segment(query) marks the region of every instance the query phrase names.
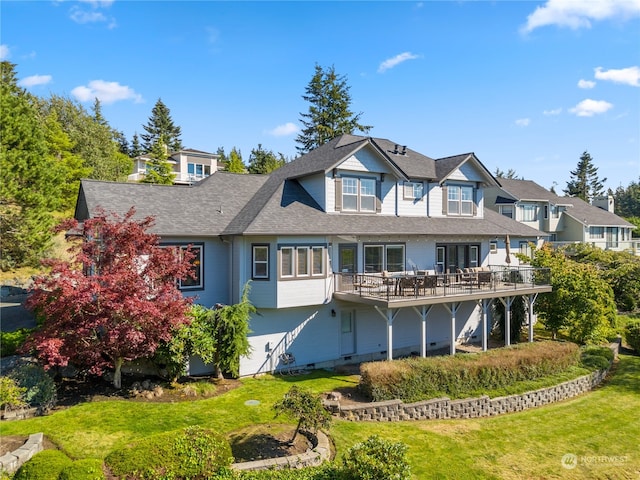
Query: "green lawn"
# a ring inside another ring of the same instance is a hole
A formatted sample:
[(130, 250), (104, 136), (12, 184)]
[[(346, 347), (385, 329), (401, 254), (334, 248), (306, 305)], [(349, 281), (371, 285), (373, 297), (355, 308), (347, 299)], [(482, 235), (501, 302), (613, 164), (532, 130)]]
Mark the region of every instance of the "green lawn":
[[(415, 479), (444, 478), (504, 478), (640, 479), (640, 357), (621, 355), (610, 381), (594, 391), (565, 402), (520, 413), (484, 419), (385, 423), (357, 423), (335, 421), (330, 432), (339, 454), (355, 443), (375, 434), (394, 441), (402, 441), (409, 446), (408, 454)], [(243, 380), (243, 386), (216, 398), (182, 403), (145, 403), (120, 400), (89, 403), (70, 408), (45, 417), (0, 424), (3, 435), (42, 432), (73, 458), (103, 458), (112, 450), (143, 436), (191, 425), (198, 425), (228, 432), (253, 423), (275, 422), (271, 405), (287, 391), (293, 381), (319, 392), (356, 384), (357, 378), (322, 371), (294, 379), (268, 376)], [(568, 454), (575, 455), (576, 467), (568, 470), (562, 466), (562, 457)], [(245, 406), (248, 399), (261, 401), (258, 406)]]

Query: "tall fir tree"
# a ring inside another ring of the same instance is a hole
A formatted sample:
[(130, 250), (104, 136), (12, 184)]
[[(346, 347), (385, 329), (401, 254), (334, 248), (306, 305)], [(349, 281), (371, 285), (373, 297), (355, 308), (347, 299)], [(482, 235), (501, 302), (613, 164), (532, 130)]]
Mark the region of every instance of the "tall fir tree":
[(162, 137), (170, 152), (178, 151), (182, 149), (181, 132), (181, 127), (175, 125), (172, 119), (169, 108), (159, 98), (154, 107), (146, 125), (142, 125), (147, 134), (140, 134), (143, 141), (143, 147), (144, 153), (150, 152), (152, 148), (158, 141)]
[(590, 154), (586, 151), (584, 151), (577, 165), (576, 169), (570, 172), (571, 179), (567, 184), (567, 188), (563, 191), (566, 195), (580, 198), (586, 202), (590, 202), (595, 197), (603, 195), (604, 191), (604, 183), (607, 179), (599, 179), (597, 172), (598, 168), (593, 164), (593, 160)]
[(631, 181), (629, 185), (626, 188), (619, 186), (614, 193), (615, 205), (615, 214), (625, 217), (640, 217), (640, 177), (637, 181)]
[(227, 163), (228, 159), (225, 153), (224, 148), (224, 147), (220, 146), (222, 147), (218, 147), (216, 154), (218, 155), (218, 162), (222, 163), (223, 165)]
[(265, 151), (260, 143), (257, 148), (252, 150), (249, 160), (248, 172), (254, 174), (268, 174), (284, 165), (286, 161), (283, 155), (280, 152), (277, 157), (272, 151)]
[(355, 114), (350, 110), (351, 102), (350, 88), (344, 75), (337, 74), (333, 66), (325, 70), (320, 66), (316, 64), (314, 74), (305, 90), (306, 94), (301, 97), (310, 104), (308, 113), (301, 113), (300, 120), (304, 127), (295, 140), (300, 145), (295, 147), (299, 153), (304, 154), (322, 145), (336, 137), (345, 134), (352, 134), (356, 132), (368, 133), (372, 126), (360, 124), (361, 113)]
[(102, 113), (102, 106), (100, 100), (97, 98), (95, 98), (92, 110), (93, 112), (93, 117), (96, 122), (100, 125), (104, 126), (108, 126), (108, 123), (104, 117)]
[(0, 269), (7, 270), (22, 266), (36, 266), (49, 247), (52, 236), (53, 217), (51, 213), (60, 207), (60, 186), (63, 180), (60, 167), (55, 161), (48, 148), (45, 133), (34, 98), (17, 84), (15, 64), (2, 60), (0, 68), (0, 170), (2, 177), (0, 184), (0, 237), (2, 241), (2, 257), (0, 261)]
[(225, 164), (225, 171), (235, 173), (246, 173), (246, 167), (242, 159), (240, 151), (233, 147)]

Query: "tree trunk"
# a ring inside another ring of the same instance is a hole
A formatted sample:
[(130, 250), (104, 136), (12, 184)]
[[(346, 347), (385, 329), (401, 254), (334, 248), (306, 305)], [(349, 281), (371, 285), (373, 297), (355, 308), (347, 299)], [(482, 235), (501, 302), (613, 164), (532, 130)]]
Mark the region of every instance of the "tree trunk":
[(302, 419), (300, 419), (297, 426), (293, 436), (292, 438), (289, 442), (290, 445), (293, 445), (296, 437), (299, 432), (300, 427), (302, 422)]
[(121, 378), (121, 370), (123, 363), (123, 359), (119, 357), (120, 358), (116, 358), (114, 368), (113, 384), (115, 388), (119, 389), (122, 387)]

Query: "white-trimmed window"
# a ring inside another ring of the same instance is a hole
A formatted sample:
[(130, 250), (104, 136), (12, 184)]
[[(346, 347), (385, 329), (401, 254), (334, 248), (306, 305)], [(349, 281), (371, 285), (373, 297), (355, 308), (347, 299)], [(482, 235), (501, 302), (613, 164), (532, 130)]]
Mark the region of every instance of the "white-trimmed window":
[(513, 219), (513, 205), (502, 205), (498, 208), (500, 208), (500, 213), (504, 216)]
[(190, 178), (199, 180), (209, 176), (211, 172), (211, 167), (208, 165), (193, 163), (187, 163), (188, 174)]
[(474, 214), (474, 190), (472, 186), (454, 185), (447, 185), (447, 213), (450, 215), (461, 215), (470, 216)]
[[(191, 272), (192, 276), (188, 276), (179, 282), (179, 288), (182, 290), (187, 290), (200, 289), (204, 288), (203, 277), (203, 244), (197, 245), (190, 245), (190, 249), (193, 256), (190, 262), (192, 266)], [(187, 250), (189, 246), (181, 246), (180, 249), (181, 253)]]
[(423, 194), (423, 182), (404, 182), (403, 187), (403, 199), (410, 200), (418, 200), (422, 198)]
[(533, 251), (532, 253), (531, 243), (528, 241), (520, 241), (519, 246), (519, 253), (523, 255), (525, 255), (531, 259)]
[(522, 204), (521, 207), (521, 221), (530, 222), (537, 221), (537, 206), (530, 204)]
[(324, 276), (326, 271), (326, 265), (325, 260), (326, 254), (326, 250), (324, 246), (279, 246), (279, 277), (282, 279), (304, 278)]
[(342, 210), (347, 211), (355, 211), (376, 212), (376, 180), (371, 178), (342, 177)]
[(269, 245), (252, 245), (252, 279), (269, 280)]
[(497, 242), (493, 241), (492, 240), (489, 244), (489, 250), (490, 254), (497, 254), (498, 251), (497, 246)]

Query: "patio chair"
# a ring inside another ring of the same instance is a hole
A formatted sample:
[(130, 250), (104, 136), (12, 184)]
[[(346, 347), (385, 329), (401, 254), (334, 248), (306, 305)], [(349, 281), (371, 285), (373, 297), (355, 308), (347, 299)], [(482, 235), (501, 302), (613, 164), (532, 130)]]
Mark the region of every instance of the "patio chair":
[(280, 363), (282, 365), (278, 372), (281, 374), (288, 374), (290, 375), (297, 371), (296, 366), (296, 360), (294, 355), (290, 352), (286, 352), (279, 355)]

